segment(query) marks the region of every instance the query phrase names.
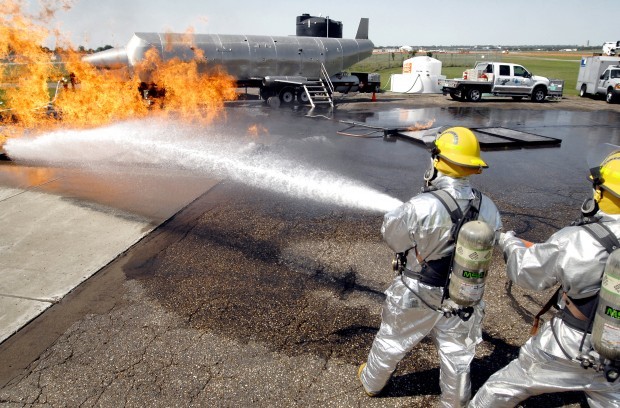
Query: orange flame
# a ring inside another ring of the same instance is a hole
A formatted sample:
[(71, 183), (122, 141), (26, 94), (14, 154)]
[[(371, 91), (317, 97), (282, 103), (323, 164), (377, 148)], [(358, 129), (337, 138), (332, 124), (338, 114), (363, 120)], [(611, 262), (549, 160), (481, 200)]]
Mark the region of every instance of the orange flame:
[(248, 134), (252, 137), (257, 137), (261, 134), (266, 134), (268, 133), (268, 129), (261, 125), (256, 124), (252, 125), (248, 128)]
[(52, 168), (18, 166), (4, 166), (2, 171), (11, 174), (11, 180), (17, 187), (25, 185), (38, 187), (43, 185), (47, 185), (49, 189), (49, 184), (56, 180), (57, 176), (57, 171)]
[[(73, 51), (64, 52), (60, 55), (62, 63), (54, 64), (53, 53), (40, 46), (52, 34), (43, 26), (59, 8), (68, 9), (70, 1), (45, 0), (40, 17), (29, 16), (24, 11), (24, 2), (19, 0), (0, 0), (0, 6), (3, 10), (0, 20), (0, 83), (3, 87), (0, 91), (0, 121), (4, 135), (0, 134), (0, 147), (4, 138), (19, 136), (25, 130), (46, 130), (52, 127), (88, 127), (101, 125), (124, 119), (144, 117), (148, 115), (165, 115), (197, 121), (210, 121), (223, 111), (225, 101), (236, 99), (236, 86), (234, 78), (222, 71), (216, 71), (207, 75), (199, 72), (199, 65), (208, 63), (198, 51), (192, 61), (173, 60), (163, 61), (155, 50), (148, 52), (145, 60), (132, 72), (126, 69), (111, 71), (99, 70), (81, 60), (82, 55)], [(165, 97), (157, 100), (145, 101), (139, 93), (140, 78), (146, 77), (166, 90)], [(188, 42), (193, 42), (193, 31), (189, 30), (186, 34)]]
[(36, 122), (35, 118), (47, 105), (49, 101), (49, 94), (47, 90), (47, 82), (52, 66), (50, 62), (50, 54), (42, 49), (41, 45), (49, 33), (44, 28), (32, 24), (31, 20), (21, 12), (22, 6), (21, 2), (11, 0), (1, 2), (0, 5), (5, 13), (0, 16), (0, 59), (5, 63), (0, 71), (0, 80), (3, 90), (2, 100), (4, 100), (3, 111), (10, 107), (11, 119), (27, 127), (33, 126)]
[(156, 49), (152, 49), (146, 52), (144, 60), (137, 65), (136, 70), (141, 78), (147, 78), (166, 91), (163, 109), (167, 113), (177, 115), (187, 119), (204, 119), (210, 121), (223, 110), (225, 100), (232, 100), (236, 98), (236, 92), (234, 78), (222, 71), (217, 71), (212, 74), (201, 74), (198, 69), (199, 63), (206, 63), (205, 59), (198, 52), (193, 60), (186, 62), (176, 58), (166, 61), (162, 61)]
[(406, 130), (409, 131), (413, 131), (429, 129), (434, 124), (435, 120), (436, 119), (430, 119), (426, 122), (417, 122), (413, 125), (407, 128)]

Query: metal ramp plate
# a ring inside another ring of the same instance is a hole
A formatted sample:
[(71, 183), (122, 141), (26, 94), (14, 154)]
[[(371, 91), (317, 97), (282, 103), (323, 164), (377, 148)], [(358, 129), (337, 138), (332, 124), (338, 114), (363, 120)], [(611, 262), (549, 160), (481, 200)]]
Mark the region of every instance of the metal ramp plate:
[(367, 125), (363, 123), (356, 122), (350, 121), (341, 121), (340, 122), (348, 125), (346, 128), (336, 132), (338, 134), (347, 136), (360, 137), (383, 137), (387, 136), (387, 129), (382, 127)]
[[(527, 147), (547, 147), (559, 146), (561, 143), (561, 139), (544, 136), (503, 127), (481, 127), (479, 128), (472, 128), (478, 139), (482, 150), (503, 149), (517, 149)], [(364, 137), (382, 137), (386, 140), (394, 140), (394, 137), (398, 137), (408, 141), (429, 145), (434, 141), (437, 134), (441, 128), (417, 129), (415, 127), (409, 128), (391, 128), (369, 125), (364, 123), (348, 121), (339, 121), (350, 126), (336, 133), (349, 136)]]
[(359, 122), (340, 120), (340, 122), (349, 125), (344, 129), (337, 131), (337, 134), (348, 136), (363, 137), (382, 137), (387, 140), (393, 140), (393, 137), (399, 136), (407, 140), (409, 140), (424, 143), (429, 143), (433, 142), (439, 128), (428, 128), (425, 126), (419, 126), (415, 125), (407, 128), (392, 128), (377, 126)]
[[(471, 128), (477, 137), (482, 150), (501, 149), (515, 149), (527, 147), (536, 147), (559, 146), (561, 143), (561, 139), (543, 136), (517, 130), (501, 127), (489, 127), (485, 128)], [(389, 134), (427, 144), (435, 139), (431, 135), (433, 128), (427, 131), (407, 131), (399, 130)]]
[(549, 137), (503, 127), (486, 127), (482, 128), (470, 128), (477, 134), (481, 146), (496, 147), (516, 147), (549, 146), (559, 146), (561, 143), (561, 139)]

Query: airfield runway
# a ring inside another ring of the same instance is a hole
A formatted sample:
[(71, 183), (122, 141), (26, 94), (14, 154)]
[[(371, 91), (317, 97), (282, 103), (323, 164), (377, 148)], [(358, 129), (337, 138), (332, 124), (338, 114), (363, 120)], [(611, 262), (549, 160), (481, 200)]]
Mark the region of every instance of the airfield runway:
[[(400, 139), (343, 136), (337, 132), (347, 127), (340, 121), (355, 121), (381, 127), (404, 127), (433, 120), (433, 126), (505, 127), (562, 140), (561, 146), (483, 151), (490, 168), (472, 182), (497, 202), (506, 228), (529, 240), (540, 241), (578, 216), (579, 205), (589, 193), (584, 152), (601, 142), (620, 143), (620, 106), (577, 97), (541, 104), (500, 100), (474, 104), (456, 102), (440, 95), (379, 95), (376, 103), (367, 95), (342, 98), (333, 113), (296, 106), (274, 110), (252, 99), (230, 103), (224, 116), (208, 128), (152, 123), (123, 123), (89, 134), (55, 134), (42, 144), (25, 142), (14, 147), (17, 161), (0, 164), (0, 201), (2, 229), (12, 234), (2, 242), (1, 255), (21, 267), (12, 287), (2, 286), (1, 296), (22, 302), (47, 301), (35, 319), (0, 343), (0, 403), (4, 406), (321, 406), (339, 407), (430, 406), (439, 399), (438, 362), (432, 342), (425, 340), (401, 364), (381, 398), (367, 398), (356, 379), (357, 366), (364, 361), (379, 325), (383, 293), (392, 278), (390, 251), (379, 236), (383, 211), (418, 193), (429, 158), (423, 146)], [(492, 373), (512, 360), (527, 337), (532, 319), (550, 293), (533, 294), (507, 284), (500, 255), (496, 250), (485, 298), (487, 305), (483, 341), (471, 369), (474, 392)], [(579, 392), (533, 398), (522, 406), (578, 406), (585, 401)], [(59, 283), (68, 271), (74, 272), (74, 286)], [(43, 286), (35, 278), (46, 274)], [(29, 237), (20, 248), (20, 237)]]

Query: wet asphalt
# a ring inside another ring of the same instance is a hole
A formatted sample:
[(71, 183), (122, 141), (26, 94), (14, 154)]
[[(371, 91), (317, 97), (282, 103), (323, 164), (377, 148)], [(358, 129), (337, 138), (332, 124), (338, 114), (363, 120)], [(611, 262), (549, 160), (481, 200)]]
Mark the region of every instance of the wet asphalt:
[[(382, 296), (392, 278), (390, 249), (380, 240), (381, 212), (339, 205), (310, 196), (280, 192), (233, 177), (217, 176), (219, 183), (166, 220), (150, 197), (141, 196), (135, 180), (114, 172), (36, 163), (13, 163), (9, 166), (58, 172), (67, 183), (50, 186), (55, 194), (69, 194), (123, 208), (161, 224), (157, 229), (0, 346), (0, 405), (5, 406), (222, 406), (298, 406), (369, 407), (430, 406), (439, 399), (438, 366), (434, 345), (426, 339), (402, 362), (382, 398), (366, 398), (356, 378), (357, 366), (364, 361), (379, 325)], [(601, 142), (620, 143), (619, 111), (598, 100), (587, 101), (590, 109), (559, 103), (504, 103), (460, 104), (436, 95), (425, 97), (397, 98), (371, 103), (366, 99), (341, 101), (333, 113), (294, 106), (273, 110), (256, 101), (238, 101), (227, 108), (226, 117), (212, 126), (265, 154), (266, 159), (286, 155), (327, 173), (362, 181), (373, 189), (403, 201), (419, 192), (429, 155), (421, 145), (400, 139), (386, 141), (381, 137), (349, 137), (336, 133), (346, 127), (340, 120), (351, 120), (384, 127), (398, 127), (434, 119), (434, 126), (502, 126), (561, 139), (561, 147), (525, 148), (482, 152), (490, 168), (471, 181), (498, 203), (506, 228), (529, 240), (540, 241), (578, 216), (578, 207), (589, 191), (584, 151)], [(475, 391), (488, 376), (514, 358), (526, 338), (532, 315), (546, 299), (507, 287), (500, 256), (496, 252), (487, 295), (488, 311), (484, 329), (485, 339), (472, 366), (472, 383)], [(155, 165), (148, 172), (132, 175), (143, 181), (164, 178), (160, 185), (173, 191), (194, 191), (203, 179), (213, 179), (216, 174), (203, 173), (174, 177), (166, 167), (165, 178)], [(585, 400), (578, 393), (534, 398), (523, 406), (579, 406)], [(249, 137), (244, 129), (257, 124), (263, 131)], [(100, 182), (103, 188), (86, 188)], [(3, 183), (12, 183), (5, 172)]]

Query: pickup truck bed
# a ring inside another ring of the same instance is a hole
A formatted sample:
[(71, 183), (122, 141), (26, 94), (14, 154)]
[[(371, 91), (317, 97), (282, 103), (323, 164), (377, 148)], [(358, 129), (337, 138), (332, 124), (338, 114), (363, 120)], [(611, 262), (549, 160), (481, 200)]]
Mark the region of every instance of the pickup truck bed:
[(442, 90), (444, 95), (449, 94), (453, 99), (462, 101), (464, 100), (479, 101), (481, 98), (483, 93), (492, 93), (493, 84), (489, 82), (473, 80), (470, 81), (466, 80), (452, 80), (446, 79), (443, 84)]

